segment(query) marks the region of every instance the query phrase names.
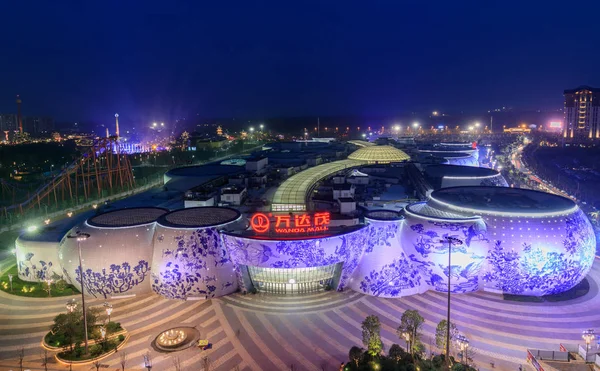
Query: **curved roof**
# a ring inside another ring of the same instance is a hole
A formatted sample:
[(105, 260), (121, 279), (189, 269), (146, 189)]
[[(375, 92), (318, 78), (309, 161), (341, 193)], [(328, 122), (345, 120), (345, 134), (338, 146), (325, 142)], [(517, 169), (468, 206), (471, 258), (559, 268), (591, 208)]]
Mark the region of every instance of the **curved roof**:
[(87, 224), (93, 227), (108, 228), (129, 227), (151, 223), (156, 221), (161, 216), (169, 212), (167, 209), (152, 207), (141, 207), (137, 208), (120, 209), (106, 212), (92, 217), (87, 220)]
[(350, 160), (342, 160), (324, 164), (304, 170), (292, 176), (282, 183), (277, 189), (272, 200), (272, 211), (299, 211), (306, 210), (306, 202), (307, 194), (314, 184), (323, 179), (339, 171), (366, 164), (362, 161)]
[(241, 217), (241, 213), (237, 210), (225, 207), (195, 207), (191, 208), (188, 208), (176, 210), (161, 216), (157, 221), (158, 224), (166, 227), (179, 228), (197, 228), (218, 226), (233, 222), (237, 220)]
[(545, 216), (569, 213), (575, 211), (578, 207), (572, 200), (552, 194), (526, 189), (502, 187), (467, 186), (446, 188), (432, 192), (428, 204), (433, 207), (461, 213), (476, 214), (484, 213), (489, 214), (512, 216)]
[(470, 166), (452, 165), (430, 165), (425, 168), (425, 173), (432, 177), (454, 177), (459, 178), (468, 177), (485, 178), (489, 177), (500, 176), (499, 172), (493, 169), (487, 168)]
[(360, 161), (365, 161), (369, 163), (382, 163), (382, 164), (409, 160), (411, 158), (404, 152), (394, 147), (386, 145), (380, 146), (368, 146), (360, 148), (348, 156), (348, 159)]

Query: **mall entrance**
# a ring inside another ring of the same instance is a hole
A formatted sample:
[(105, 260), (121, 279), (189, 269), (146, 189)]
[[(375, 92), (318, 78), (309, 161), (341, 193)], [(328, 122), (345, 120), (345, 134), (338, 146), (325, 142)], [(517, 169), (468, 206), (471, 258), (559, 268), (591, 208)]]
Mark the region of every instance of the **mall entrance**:
[(265, 268), (248, 266), (248, 273), (253, 286), (257, 291), (278, 294), (301, 294), (317, 292), (333, 288), (339, 278), (343, 262), (326, 266), (305, 268)]

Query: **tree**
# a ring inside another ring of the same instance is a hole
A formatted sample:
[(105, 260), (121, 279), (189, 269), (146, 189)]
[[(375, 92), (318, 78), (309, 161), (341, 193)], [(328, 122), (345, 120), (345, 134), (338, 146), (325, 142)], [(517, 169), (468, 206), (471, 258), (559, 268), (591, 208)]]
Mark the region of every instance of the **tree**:
[(397, 362), (401, 360), (407, 353), (397, 344), (394, 344), (390, 347), (388, 355), (389, 357)]
[(367, 349), (367, 352), (372, 356), (376, 356), (380, 354), (383, 350), (383, 345), (381, 340), (380, 331), (381, 325), (380, 321), (378, 317), (374, 315), (369, 315), (362, 323), (362, 333), (363, 343)]
[(419, 344), (420, 333), (420, 329), (424, 323), (424, 319), (417, 310), (408, 310), (403, 313), (401, 317), (401, 321), (400, 325), (397, 330), (397, 334), (399, 338), (407, 341), (408, 343), (409, 352), (412, 354), (415, 349), (417, 344)]
[[(442, 350), (444, 353), (446, 348), (447, 328), (447, 320), (443, 318), (438, 324), (436, 328), (435, 338), (436, 342), (436, 346)], [(450, 322), (450, 341), (452, 341), (458, 333), (458, 331), (454, 323)]]
[(128, 354), (127, 351), (121, 351), (119, 355), (119, 362), (121, 366), (121, 370), (124, 371), (127, 363)]
[(363, 349), (356, 346), (354, 346), (350, 349), (349, 353), (349, 357), (350, 361), (354, 362), (357, 367), (358, 365), (361, 360), (363, 355)]

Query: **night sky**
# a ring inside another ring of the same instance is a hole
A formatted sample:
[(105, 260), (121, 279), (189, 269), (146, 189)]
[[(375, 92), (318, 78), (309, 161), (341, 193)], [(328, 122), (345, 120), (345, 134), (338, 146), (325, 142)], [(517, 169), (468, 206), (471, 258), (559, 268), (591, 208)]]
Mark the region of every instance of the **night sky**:
[(308, 115), (386, 115), (414, 111), (480, 111), (506, 105), (521, 109), (556, 109), (562, 106), (562, 90), (585, 84), (600, 87), (600, 32), (598, 27), (599, 1), (524, 1), (282, 1), (56, 1), (2, 1), (0, 8), (0, 112), (15, 112), (14, 94), (22, 94), (24, 114), (47, 114), (59, 120), (111, 120), (116, 111), (124, 122), (167, 121), (197, 113), (204, 117), (262, 117)]

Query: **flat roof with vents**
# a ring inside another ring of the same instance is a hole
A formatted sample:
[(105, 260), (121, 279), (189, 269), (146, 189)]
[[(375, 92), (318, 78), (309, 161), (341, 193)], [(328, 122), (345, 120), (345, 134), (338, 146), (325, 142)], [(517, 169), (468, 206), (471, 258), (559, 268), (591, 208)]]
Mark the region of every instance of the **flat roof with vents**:
[(499, 172), (493, 169), (480, 167), (471, 166), (451, 165), (432, 165), (425, 167), (425, 173), (432, 177), (471, 177), (484, 178), (488, 177), (499, 176), (500, 174)]
[(161, 216), (169, 212), (167, 209), (152, 207), (141, 207), (139, 208), (134, 208), (120, 209), (106, 212), (92, 217), (87, 220), (87, 224), (94, 227), (105, 228), (110, 228), (129, 227), (151, 223), (156, 221)]
[(535, 215), (566, 214), (576, 210), (577, 206), (572, 200), (552, 194), (526, 189), (502, 187), (465, 186), (459, 187), (443, 188), (432, 193), (428, 202), (431, 206), (449, 210), (455, 210), (461, 213), (477, 214), (482, 213), (502, 215)]
[(401, 214), (397, 211), (389, 210), (381, 209), (383, 210), (373, 210), (366, 213), (365, 218), (373, 220), (384, 221), (390, 221), (399, 220), (403, 218)]
[(159, 224), (166, 227), (179, 228), (195, 228), (212, 227), (227, 224), (235, 221), (239, 219), (241, 215), (239, 211), (231, 208), (223, 207), (195, 207), (193, 208), (187, 208), (173, 211), (160, 217), (157, 222)]

